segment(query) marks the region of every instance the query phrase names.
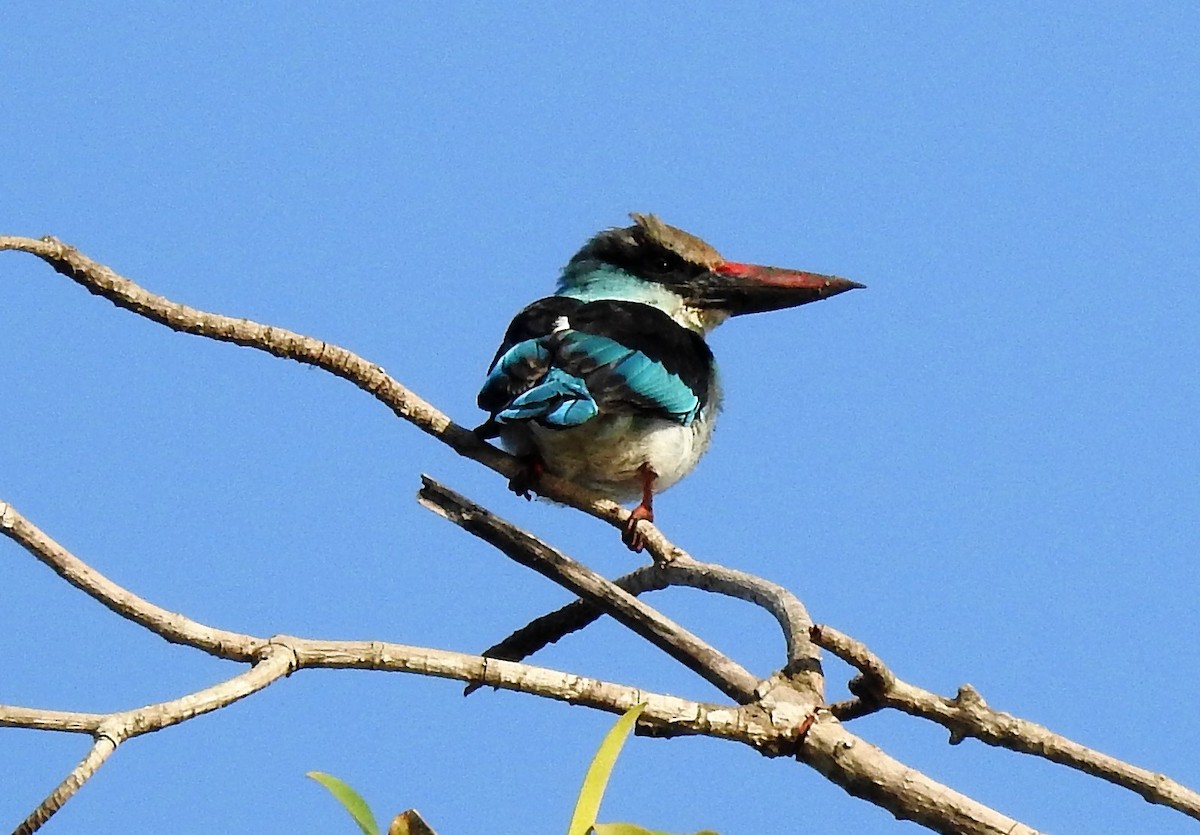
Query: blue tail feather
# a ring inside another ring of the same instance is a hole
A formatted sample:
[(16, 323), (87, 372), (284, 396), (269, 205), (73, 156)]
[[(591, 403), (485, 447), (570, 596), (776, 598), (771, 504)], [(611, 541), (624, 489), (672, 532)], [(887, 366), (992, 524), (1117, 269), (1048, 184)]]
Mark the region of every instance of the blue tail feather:
[(551, 368), (538, 384), (518, 396), (504, 409), (495, 415), (495, 420), (500, 423), (509, 423), (527, 420), (537, 420), (549, 426), (560, 427), (578, 426), (598, 415), (598, 407), (583, 380), (557, 368)]

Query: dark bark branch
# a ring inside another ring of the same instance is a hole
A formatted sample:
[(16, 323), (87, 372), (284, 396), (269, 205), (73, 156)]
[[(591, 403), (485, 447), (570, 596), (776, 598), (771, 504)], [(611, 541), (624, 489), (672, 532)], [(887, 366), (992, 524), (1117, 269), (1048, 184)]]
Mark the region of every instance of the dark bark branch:
[(547, 577), (611, 616), (711, 683), (738, 703), (745, 704), (756, 700), (759, 679), (695, 635), (644, 604), (615, 584), (550, 546), (427, 476), (422, 476), (423, 485), (418, 495), (421, 504), (490, 544), (520, 564)]
[[(573, 632), (581, 630), (602, 617), (605, 613), (585, 600), (577, 600), (554, 611), (535, 619), (486, 650), (482, 654), (487, 657), (518, 661), (525, 659), (550, 644), (554, 643)], [(637, 596), (645, 592), (667, 588), (666, 578), (656, 564), (641, 567), (610, 582), (632, 595)]]
[[(788, 660), (783, 670), (796, 687), (815, 703), (823, 701), (824, 684), (818, 649), (808, 636), (812, 622), (803, 604), (785, 588), (750, 574), (716, 564), (699, 562), (682, 552), (670, 562), (644, 567), (610, 582), (634, 596), (675, 586), (686, 586), (738, 598), (762, 607), (775, 617), (784, 632)], [(547, 645), (594, 622), (603, 613), (587, 600), (578, 600), (531, 622), (484, 652), (485, 656), (521, 660)]]

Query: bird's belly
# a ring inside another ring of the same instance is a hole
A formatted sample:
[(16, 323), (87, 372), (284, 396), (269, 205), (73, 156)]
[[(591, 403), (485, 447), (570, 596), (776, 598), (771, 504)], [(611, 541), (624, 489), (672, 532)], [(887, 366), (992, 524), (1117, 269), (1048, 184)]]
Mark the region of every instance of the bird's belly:
[(505, 428), (501, 437), (507, 447), (518, 453), (529, 453), (531, 444), (553, 474), (602, 493), (618, 502), (641, 498), (642, 485), (639, 468), (648, 464), (656, 475), (653, 492), (659, 493), (673, 485), (692, 470), (709, 445), (715, 416), (714, 410), (706, 409), (688, 426), (660, 418), (620, 415), (602, 415), (580, 426), (557, 430), (530, 423)]

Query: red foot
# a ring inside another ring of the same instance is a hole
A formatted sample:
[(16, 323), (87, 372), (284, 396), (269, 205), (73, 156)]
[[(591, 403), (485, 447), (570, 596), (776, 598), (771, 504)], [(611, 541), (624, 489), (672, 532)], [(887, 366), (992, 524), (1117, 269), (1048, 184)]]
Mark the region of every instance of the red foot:
[(642, 482), (642, 500), (631, 512), (622, 532), (622, 540), (630, 550), (639, 553), (645, 548), (646, 542), (639, 529), (639, 522), (644, 520), (653, 523), (654, 517), (652, 504), (653, 496), (653, 485), (657, 475), (648, 464), (642, 464), (638, 469)]
[(520, 457), (521, 466), (517, 473), (509, 480), (509, 489), (517, 495), (531, 501), (533, 491), (545, 470), (544, 462), (537, 454)]

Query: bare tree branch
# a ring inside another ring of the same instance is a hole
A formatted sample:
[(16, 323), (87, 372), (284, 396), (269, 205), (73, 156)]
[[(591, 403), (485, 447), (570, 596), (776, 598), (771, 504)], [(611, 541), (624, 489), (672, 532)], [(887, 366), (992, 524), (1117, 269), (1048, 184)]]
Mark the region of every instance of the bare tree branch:
[[(800, 758), (852, 795), (867, 800), (891, 811), (897, 818), (916, 822), (934, 831), (951, 835), (962, 833), (998, 835), (1036, 835), (1036, 830), (1003, 815), (959, 793), (896, 761), (880, 749), (851, 734), (827, 712), (822, 711), (806, 735)], [(892, 793), (895, 785), (906, 787), (898, 796)]]
[(700, 675), (741, 705), (757, 699), (758, 679), (751, 673), (687, 630), (644, 604), (611, 582), (559, 551), (427, 476), (422, 476), (423, 485), (418, 495), (421, 504), (497, 548), (518, 563), (534, 570), (580, 596)]
[(253, 661), (258, 655), (262, 646), (246, 636), (205, 626), (184, 616), (154, 605), (112, 582), (85, 564), (27, 520), (11, 505), (0, 499), (0, 532), (17, 542), (65, 580), (117, 614), (141, 625), (170, 642), (189, 645), (218, 657), (238, 661)]
[[(114, 714), (75, 714), (0, 705), (0, 726), (31, 727), (93, 734), (101, 742), (26, 821), (32, 833), (71, 796), (121, 742), (209, 712), (241, 698), (294, 671), (311, 668), (346, 668), (413, 673), (480, 683), (618, 713), (644, 702), (639, 729), (657, 736), (699, 734), (741, 742), (769, 756), (794, 755), (854, 795), (863, 797), (902, 818), (919, 822), (935, 831), (950, 833), (1034, 833), (1029, 828), (909, 768), (845, 730), (827, 711), (817, 711), (788, 697), (786, 680), (752, 703), (738, 707), (707, 704), (524, 664), (441, 650), (372, 641), (331, 641), (282, 636), (265, 639), (229, 632), (241, 641), (261, 647), (259, 664), (230, 680), (172, 701)], [(148, 615), (157, 608), (93, 571), (95, 581), (86, 592), (112, 608), (106, 597), (128, 601), (134, 618), (152, 632), (164, 627)], [(49, 542), (72, 562), (80, 562), (23, 517), (23, 539), (11, 535), (15, 525), (0, 529), (32, 553)], [(178, 643), (200, 647), (213, 628), (190, 620), (172, 632)]]
[(763, 608), (775, 618), (783, 632), (786, 646), (787, 662), (782, 671), (789, 679), (793, 687), (817, 703), (824, 702), (824, 682), (819, 650), (809, 637), (812, 621), (805, 607), (796, 596), (781, 586), (746, 572), (713, 563), (697, 561), (685, 554), (659, 567), (669, 584), (695, 588), (740, 599)]
[[(755, 700), (761, 691), (761, 684), (753, 675), (686, 630), (641, 603), (617, 583), (609, 581), (523, 530), (519, 529), (425, 475), (419, 497), (422, 504), (493, 545), (518, 562), (543, 574), (579, 596), (597, 612), (603, 611), (670, 654), (743, 704)], [(801, 602), (782, 587), (743, 572), (710, 563), (699, 563), (681, 550), (671, 562), (655, 565), (640, 577), (656, 576), (653, 586), (685, 585), (746, 600), (768, 609), (782, 625), (787, 645), (786, 673), (800, 677), (807, 702), (813, 706), (823, 703), (823, 681), (818, 650), (808, 637), (811, 621)]]
[[(282, 636), (266, 639), (219, 629), (179, 616), (163, 617), (165, 611), (103, 576), (60, 545), (8, 504), (0, 501), (0, 531), (101, 604), (170, 641), (225, 657), (254, 661), (253, 667), (226, 681), (170, 701), (108, 714), (84, 713), (0, 705), (0, 726), (92, 734), (96, 741), (89, 753), (28, 817), (19, 831), (34, 832), (88, 780), (122, 741), (179, 723), (230, 704), (297, 670), (309, 668), (355, 668), (431, 675), (513, 690), (619, 713), (643, 701), (648, 706), (642, 715), (646, 723), (661, 723), (677, 732), (700, 733), (736, 740), (773, 752), (793, 748), (803, 714), (799, 709), (768, 712), (759, 708), (741, 709), (700, 703), (548, 669), (454, 652), (389, 643), (358, 641), (322, 641)], [(252, 648), (252, 658), (237, 656), (229, 647)]]
[[(385, 369), (342, 347), (278, 327), (200, 310), (152, 293), (52, 236), (35, 239), (16, 236), (0, 236), (0, 251), (13, 250), (34, 255), (93, 294), (173, 330), (260, 350), (275, 356), (314, 366), (347, 380), (388, 407), (394, 414), (441, 441), (454, 451), (510, 478), (517, 473), (519, 464), (506, 453), (490, 445), (386, 373)], [(547, 473), (536, 484), (537, 493), (580, 510), (622, 529), (630, 513), (620, 505)], [(643, 521), (639, 524), (649, 551), (656, 560), (670, 561), (676, 550), (651, 523)]]
[[(533, 694), (619, 713), (649, 698), (652, 703), (642, 716), (702, 732), (712, 723), (732, 734), (736, 723), (706, 715), (712, 710), (721, 715), (736, 713), (734, 708), (657, 696), (651, 692), (540, 667), (456, 652), (384, 642), (320, 640), (283, 636), (264, 638), (222, 630), (186, 618), (166, 622), (157, 615), (163, 610), (103, 576), (65, 549), (7, 503), (0, 503), (0, 534), (7, 536), (45, 564), (54, 561), (86, 573), (92, 582), (82, 591), (108, 608), (118, 611), (118, 603), (126, 608), (122, 615), (172, 642), (212, 652), (212, 634), (220, 634), (232, 644), (257, 648), (249, 660), (257, 666), (223, 683), (173, 701), (113, 714), (81, 713), (0, 705), (0, 726), (107, 735), (118, 741), (168, 726), (235, 701), (273, 681), (278, 675), (263, 676), (276, 669), (278, 658), (289, 662), (279, 675), (310, 668), (356, 669), (414, 673), (470, 682)], [(704, 716), (702, 721), (679, 717)]]
[(58, 811), (91, 777), (116, 749), (118, 743), (106, 736), (98, 736), (83, 759), (45, 799), (14, 829), (14, 835), (32, 835)]
[(1200, 794), (1161, 774), (1134, 766), (1070, 740), (1038, 724), (989, 708), (976, 690), (964, 684), (952, 700), (899, 680), (881, 659), (860, 642), (829, 626), (821, 625), (812, 628), (814, 641), (860, 671), (863, 679), (854, 688), (864, 702), (890, 708), (940, 724), (950, 731), (952, 745), (970, 736), (991, 745), (1040, 757), (1078, 770), (1136, 792), (1149, 802), (1168, 806), (1200, 821)]
[(42, 711), (40, 716), (33, 710), (0, 706), (0, 726), (34, 727), (63, 731), (92, 733), (95, 742), (86, 756), (72, 771), (39, 805), (17, 829), (18, 833), (33, 833), (69, 800), (123, 742), (134, 737), (159, 730), (226, 706), (263, 688), (292, 671), (293, 655), (282, 646), (265, 646), (260, 662), (239, 675), (218, 684), (173, 700), (126, 711), (102, 715)]
[[(897, 762), (881, 750), (847, 732), (827, 711), (808, 714), (798, 729), (803, 742), (796, 750), (798, 757), (853, 794), (886, 808), (899, 818), (913, 820), (941, 832), (1031, 833), (1035, 831)], [(616, 586), (540, 540), (425, 475), (419, 497), (422, 504), (498, 548), (512, 559), (547, 576), (642, 636), (724, 690), (725, 683), (715, 664), (729, 665), (733, 662)], [(696, 561), (679, 554), (671, 563), (654, 567), (672, 581), (732, 595), (768, 606), (784, 624), (790, 646), (813, 646), (806, 638), (811, 622), (801, 603), (782, 588), (742, 572)], [(757, 683), (752, 691), (726, 693), (746, 703), (755, 700), (770, 711), (783, 704), (798, 705), (811, 712), (821, 697), (822, 683), (818, 658), (815, 667), (796, 679), (782, 679), (771, 689)], [(649, 729), (651, 735), (675, 735), (676, 730)], [(809, 659), (809, 653), (797, 651), (801, 661)], [(786, 751), (773, 745), (763, 752)]]
[[(640, 529), (657, 564), (613, 584), (571, 563), (560, 553), (469, 502), (454, 512), (428, 499), (457, 521), (510, 553), (591, 600), (539, 620), (539, 635), (524, 630), (520, 652), (528, 652), (566, 633), (568, 621), (581, 625), (594, 616), (583, 608), (622, 615), (691, 665), (719, 670), (720, 687), (744, 702), (740, 707), (706, 704), (507, 660), (382, 642), (327, 641), (283, 636), (263, 638), (217, 629), (159, 608), (110, 581), (70, 554), (8, 505), (0, 501), (0, 531), (71, 583), (118, 614), (171, 641), (254, 666), (231, 679), (171, 701), (113, 714), (71, 713), (0, 705), (0, 725), (91, 734), (96, 742), (88, 754), (22, 825), (31, 833), (68, 799), (124, 740), (190, 719), (251, 694), (290, 672), (310, 668), (353, 668), (415, 673), (505, 688), (613, 712), (646, 702), (641, 731), (662, 736), (695, 733), (743, 742), (768, 755), (793, 755), (855, 795), (941, 833), (1031, 833), (1035, 831), (909, 768), (849, 732), (839, 720), (888, 706), (949, 727), (954, 742), (967, 736), (1051, 759), (1132, 789), (1147, 798), (1198, 818), (1198, 795), (1171, 780), (1079, 746), (1035, 724), (992, 710), (968, 687), (952, 701), (904, 683), (864, 646), (827, 627), (814, 628), (801, 602), (783, 588), (746, 573), (696, 561), (644, 521)], [(456, 423), (370, 362), (343, 348), (279, 328), (201, 311), (153, 294), (57, 240), (0, 236), (0, 248), (32, 253), (91, 292), (171, 329), (245, 346), (319, 367), (354, 383), (402, 417), (461, 454), (509, 477), (516, 472), (516, 462)], [(764, 686), (743, 669), (626, 593), (682, 584), (734, 596), (769, 609), (786, 635), (788, 664)], [(861, 670), (853, 701), (817, 710), (822, 684), (817, 643)], [(538, 484), (538, 492), (621, 527), (630, 514), (622, 507), (548, 475)]]
[[(519, 661), (532, 655), (541, 649), (576, 631), (582, 630), (603, 616), (604, 612), (585, 600), (580, 599), (531, 621), (482, 653), (487, 657)], [(656, 564), (641, 567), (611, 581), (614, 585), (635, 596), (648, 591), (661, 590), (668, 587), (667, 579)]]

